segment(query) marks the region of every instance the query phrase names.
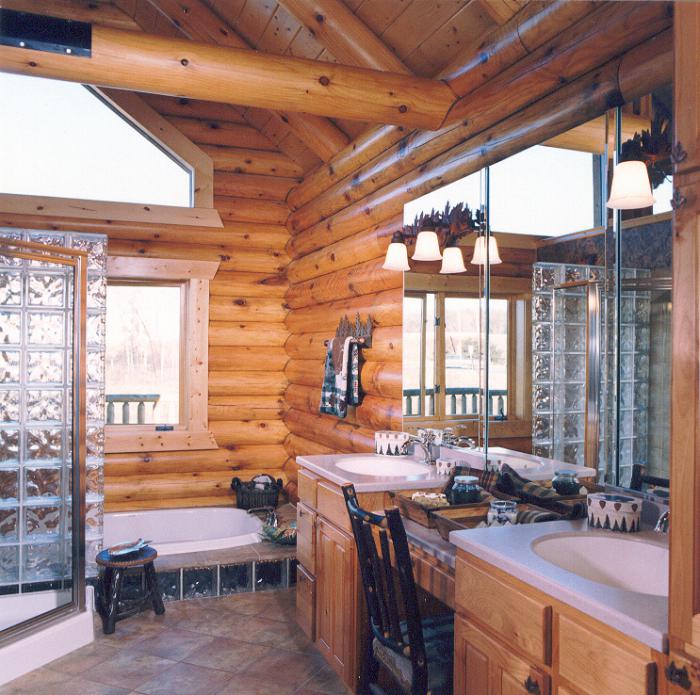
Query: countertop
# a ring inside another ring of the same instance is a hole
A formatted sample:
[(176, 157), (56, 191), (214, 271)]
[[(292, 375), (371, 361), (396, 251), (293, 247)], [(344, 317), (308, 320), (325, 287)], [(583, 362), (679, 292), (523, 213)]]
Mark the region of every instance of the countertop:
[[(619, 538), (621, 534), (608, 531), (588, 530), (587, 520), (577, 520), (455, 531), (450, 534), (450, 542), (458, 548), (487, 562), (554, 598), (579, 610), (660, 652), (666, 651), (668, 627), (668, 598), (615, 588), (586, 579), (546, 561), (533, 551), (532, 543), (546, 535), (586, 531), (586, 533), (609, 535)], [(633, 541), (647, 540), (653, 543), (667, 543), (667, 538), (648, 530), (633, 535)]]
[[(342, 460), (376, 457), (378, 469), (383, 460), (391, 461), (393, 457), (374, 454), (329, 454), (327, 455), (299, 456), (296, 460), (298, 465), (334, 483), (341, 485), (352, 483), (357, 493), (420, 489), (441, 489), (448, 483), (448, 477), (436, 474), (436, 467), (423, 464), (425, 468), (425, 474), (414, 474), (403, 476), (396, 476), (368, 475), (352, 473), (339, 468), (337, 464)], [(419, 463), (420, 459), (414, 459), (413, 463)]]

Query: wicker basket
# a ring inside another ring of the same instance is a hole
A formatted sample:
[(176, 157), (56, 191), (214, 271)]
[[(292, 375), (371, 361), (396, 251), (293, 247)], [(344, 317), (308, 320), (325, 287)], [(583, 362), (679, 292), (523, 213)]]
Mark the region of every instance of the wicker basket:
[(283, 482), (280, 478), (276, 480), (268, 475), (260, 475), (245, 483), (235, 476), (232, 480), (231, 487), (236, 493), (236, 503), (238, 508), (247, 510), (264, 507), (277, 507), (279, 494), (283, 487)]

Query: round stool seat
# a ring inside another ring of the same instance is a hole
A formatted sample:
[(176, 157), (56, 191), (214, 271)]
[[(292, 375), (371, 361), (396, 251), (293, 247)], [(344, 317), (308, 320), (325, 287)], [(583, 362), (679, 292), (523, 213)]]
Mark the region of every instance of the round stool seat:
[(123, 568), (138, 567), (154, 561), (159, 556), (155, 549), (149, 546), (145, 546), (136, 553), (132, 553), (127, 555), (112, 557), (107, 549), (101, 551), (96, 557), (96, 564), (102, 567)]

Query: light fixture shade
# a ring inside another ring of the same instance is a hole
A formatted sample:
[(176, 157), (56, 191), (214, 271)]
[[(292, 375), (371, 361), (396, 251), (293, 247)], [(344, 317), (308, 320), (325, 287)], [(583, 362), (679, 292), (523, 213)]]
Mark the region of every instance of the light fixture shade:
[(438, 237), (435, 231), (420, 231), (417, 237), (415, 251), (411, 259), (421, 261), (434, 261), (441, 260), (442, 256), (440, 251)]
[[(486, 265), (487, 261), (486, 246), (486, 236), (480, 235), (476, 241), (474, 249), (474, 254), (470, 263), (477, 265)], [(490, 265), (493, 265), (502, 263), (499, 253), (497, 242), (494, 236), (489, 236), (488, 261)]]
[(386, 270), (397, 271), (410, 271), (408, 260), (407, 248), (403, 242), (393, 242), (388, 245), (384, 263), (382, 268)]
[(444, 249), (441, 268), (439, 272), (442, 274), (446, 274), (461, 273), (466, 271), (461, 248), (457, 246), (449, 246)]
[(642, 161), (626, 161), (617, 165), (614, 170), (610, 196), (606, 206), (613, 209), (627, 210), (645, 208), (651, 206), (655, 201), (652, 194), (650, 181), (646, 166)]

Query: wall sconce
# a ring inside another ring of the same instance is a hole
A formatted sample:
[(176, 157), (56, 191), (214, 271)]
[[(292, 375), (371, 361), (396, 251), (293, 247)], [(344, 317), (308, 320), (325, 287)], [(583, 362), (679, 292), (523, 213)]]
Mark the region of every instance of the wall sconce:
[(466, 272), (466, 268), (463, 257), (461, 248), (457, 245), (457, 239), (452, 235), (447, 241), (442, 257), (442, 264), (439, 272), (442, 274), (453, 274)]
[(651, 185), (646, 164), (641, 161), (632, 160), (622, 162), (616, 165), (614, 170), (610, 196), (606, 204), (610, 208), (620, 210), (629, 210), (650, 207), (656, 201), (652, 194)]
[(421, 226), (417, 236), (415, 249), (411, 259), (421, 261), (437, 261), (442, 259), (442, 255), (440, 251), (439, 240), (434, 226), (429, 220), (425, 220)]
[(410, 271), (408, 260), (407, 248), (404, 242), (403, 234), (398, 231), (393, 234), (391, 242), (388, 247), (382, 268), (386, 270), (395, 271)]
[(486, 236), (480, 233), (476, 241), (471, 264), (478, 265), (493, 265), (502, 263), (499, 252), (497, 242), (494, 236), (489, 235), (488, 260), (486, 250)]

